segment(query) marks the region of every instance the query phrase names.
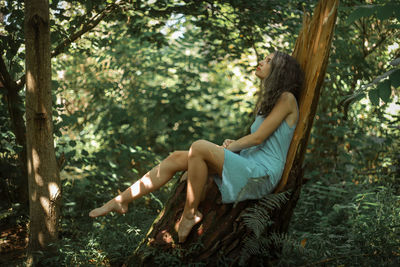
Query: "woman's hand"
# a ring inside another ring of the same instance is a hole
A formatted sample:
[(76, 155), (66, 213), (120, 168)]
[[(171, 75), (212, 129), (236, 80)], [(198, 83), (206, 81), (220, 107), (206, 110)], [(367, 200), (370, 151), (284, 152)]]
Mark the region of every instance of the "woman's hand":
[(223, 148), (227, 148), (231, 143), (235, 141), (236, 140), (226, 139), (225, 139), (222, 146)]

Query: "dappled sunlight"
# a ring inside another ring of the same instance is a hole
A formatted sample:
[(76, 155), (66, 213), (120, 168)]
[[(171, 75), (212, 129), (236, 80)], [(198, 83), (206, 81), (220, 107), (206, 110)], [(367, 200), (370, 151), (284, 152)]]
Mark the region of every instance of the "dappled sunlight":
[(41, 195), (40, 200), (41, 205), (47, 216), (50, 216), (51, 213), (50, 208), (50, 202), (48, 198), (43, 196), (42, 197)]
[[(152, 182), (148, 172), (146, 175), (139, 180), (137, 180), (134, 184), (129, 187), (130, 195), (131, 197), (136, 199), (136, 198), (145, 194), (149, 193), (154, 186)], [(121, 195), (120, 194), (117, 198), (118, 201), (122, 201)]]
[[(25, 8), (19, 1), (2, 1), (0, 15), (3, 52), (0, 62), (0, 225), (31, 228), (31, 240), (44, 246), (52, 235), (56, 255), (48, 258), (43, 248), (43, 266), (130, 266), (128, 258), (149, 240), (145, 233), (156, 232), (154, 245), (174, 246), (177, 234), (171, 226), (179, 218), (187, 199), (193, 201), (198, 188), (195, 184), (204, 174), (199, 158), (218, 162), (222, 156), (214, 146), (190, 146), (194, 141), (204, 139), (220, 145), (225, 138), (238, 139), (249, 132), (261, 86), (254, 72), (259, 60), (276, 50), (292, 53), (303, 20), (318, 3), (327, 3), (332, 1), (245, 1), (151, 1), (121, 1), (50, 1), (51, 31), (51, 64), (42, 61), (28, 68), (26, 61), (39, 58), (43, 49), (32, 49), (25, 45), (33, 39), (24, 34)], [(383, 78), (382, 82), (391, 82), (391, 90), (377, 90), (379, 83), (372, 83), (385, 72), (398, 69), (399, 45), (396, 29), (400, 16), (398, 5), (367, 0), (359, 8), (348, 1), (341, 1), (327, 66), (314, 64), (320, 55), (309, 53), (304, 59), (313, 75), (305, 81), (322, 86), (319, 99), (304, 106), (319, 105), (316, 111), (303, 115), (305, 108), (300, 112), (299, 127), (306, 137), (296, 133), (294, 139), (301, 149), (301, 160), (293, 160), (288, 177), (303, 177), (295, 183), (288, 181), (283, 191), (294, 185), (299, 189), (290, 200), (300, 199), (275, 211), (273, 218), (283, 223), (270, 224), (272, 228), (283, 230), (290, 223), (288, 234), (279, 244), (301, 246), (301, 252), (283, 248), (278, 254), (271, 250), (251, 256), (254, 262), (279, 254), (277, 265), (291, 266), (329, 264), (344, 266), (356, 262), (366, 266), (379, 266), (390, 257), (399, 256), (398, 243), (399, 208), (398, 187), (399, 115), (398, 74)], [(243, 247), (252, 230), (243, 228), (238, 213), (230, 213), (230, 205), (224, 205), (215, 182), (211, 177), (202, 193), (200, 210), (204, 215), (203, 225), (195, 229), (202, 238), (187, 250), (179, 245), (172, 250), (143, 248), (162, 266), (184, 265), (182, 259), (204, 248), (209, 254), (204, 259), (212, 261), (221, 255), (221, 265), (230, 264), (228, 254), (239, 257), (238, 245)], [(112, 199), (121, 202), (127, 196), (136, 197), (161, 184), (172, 171), (168, 164), (158, 164), (172, 152), (191, 148), (188, 153), (194, 162), (189, 183), (187, 165), (178, 185), (180, 170), (163, 187), (133, 201), (128, 206), (116, 205), (97, 211), (97, 215), (112, 210), (111, 216), (90, 219), (90, 211)], [(315, 45), (301, 45), (311, 52), (328, 41), (323, 36), (315, 33), (308, 36)], [(0, 236), (0, 266), (20, 266), (4, 263), (4, 245), (8, 239)], [(326, 11), (315, 26), (323, 26), (333, 14), (333, 9)], [(285, 209), (295, 207), (293, 216), (281, 221), (279, 214), (293, 214)], [(226, 233), (233, 236), (241, 231), (246, 231), (240, 238), (228, 239)], [(316, 82), (311, 78), (326, 71), (326, 76)], [(43, 65), (52, 72), (50, 76), (39, 70)], [(54, 133), (44, 133), (51, 122), (50, 115)], [(167, 227), (152, 225), (155, 218)], [(195, 256), (185, 263), (197, 265)], [(358, 95), (347, 102), (342, 99)], [(193, 233), (190, 243), (198, 237)], [(315, 115), (315, 121), (305, 121)], [(25, 178), (26, 166), (30, 178)], [(263, 236), (257, 240), (267, 243)], [(213, 167), (207, 174), (216, 173)]]
[(48, 185), (48, 187), (49, 195), (50, 199), (55, 200), (58, 198), (61, 192), (61, 191), (58, 185), (54, 182), (50, 182)]
[(146, 175), (145, 177), (140, 180), (140, 184), (142, 184), (145, 188), (149, 188), (153, 186), (152, 182), (149, 176)]
[(46, 243), (46, 239), (45, 234), (42, 233), (44, 232), (39, 231), (38, 233), (38, 237), (37, 239), (40, 245), (43, 246), (46, 244), (45, 241)]
[(187, 185), (187, 202), (192, 203), (193, 203), (194, 199), (194, 190), (192, 184), (193, 183), (188, 182)]
[(43, 179), (41, 176), (39, 171), (38, 170), (40, 166), (40, 158), (38, 154), (38, 153), (35, 148), (32, 148), (32, 156), (31, 161), (32, 159), (32, 164), (28, 164), (31, 165), (33, 168), (33, 170), (31, 170), (35, 175), (34, 174), (36, 184), (39, 186), (44, 186)]
[(37, 200), (37, 190), (32, 190), (30, 193), (30, 197), (33, 203), (34, 202)]
[[(159, 178), (161, 175), (161, 171), (162, 165), (161, 167), (162, 163), (159, 164), (159, 165), (154, 168), (157, 168), (157, 173), (156, 177)], [(149, 185), (151, 186), (151, 181), (149, 181), (148, 184)]]

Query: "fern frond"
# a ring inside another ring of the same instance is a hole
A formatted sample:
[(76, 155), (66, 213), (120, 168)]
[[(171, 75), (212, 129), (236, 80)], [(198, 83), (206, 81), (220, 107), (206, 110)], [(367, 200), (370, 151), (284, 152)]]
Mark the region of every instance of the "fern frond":
[(267, 226), (271, 225), (272, 222), (268, 210), (259, 208), (260, 207), (253, 207), (246, 209), (246, 212), (242, 215), (243, 221), (247, 228), (251, 230), (255, 235), (258, 238), (264, 231), (266, 227)]
[(270, 233), (269, 236), (265, 236), (257, 237), (254, 235), (248, 236), (250, 237), (245, 238), (244, 243), (240, 256), (239, 265), (244, 266), (251, 256), (255, 256), (270, 257), (271, 247), (276, 246), (274, 247), (279, 247), (289, 243), (295, 242), (285, 233)]
[(288, 233), (280, 233), (272, 232), (269, 237), (270, 242), (272, 242), (269, 244), (273, 244), (276, 247), (282, 246), (284, 244), (288, 242), (292, 242), (294, 240), (291, 240), (287, 234)]
[(270, 211), (281, 208), (283, 204), (285, 204), (289, 199), (290, 191), (286, 191), (278, 194), (272, 194), (268, 195), (260, 200), (258, 205), (270, 210)]
[(256, 255), (259, 254), (260, 246), (260, 244), (257, 237), (256, 237), (252, 235), (250, 236), (245, 238), (243, 244), (244, 242), (243, 249), (242, 247), (239, 263), (240, 266), (246, 265), (245, 264), (252, 255)]
[(241, 217), (243, 218), (243, 221), (247, 228), (253, 232), (258, 239), (264, 231), (265, 231), (266, 227), (271, 225), (272, 223), (270, 216), (270, 212), (276, 208), (280, 208), (283, 204), (287, 202), (290, 192), (286, 191), (278, 194), (272, 194), (267, 196), (260, 200), (258, 204), (253, 207), (247, 208)]

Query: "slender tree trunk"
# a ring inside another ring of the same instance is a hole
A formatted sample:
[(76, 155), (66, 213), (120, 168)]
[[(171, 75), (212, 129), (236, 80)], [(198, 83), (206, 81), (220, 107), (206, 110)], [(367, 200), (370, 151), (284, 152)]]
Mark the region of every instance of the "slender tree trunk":
[(8, 71), (5, 63), (2, 57), (0, 57), (0, 77), (2, 82), (0, 86), (6, 89), (6, 100), (8, 107), (12, 130), (16, 137), (16, 143), (22, 147), (22, 149), (18, 154), (18, 156), (21, 168), (20, 169), (20, 174), (15, 183), (17, 187), (16, 194), (14, 194), (17, 201), (27, 207), (28, 207), (28, 185), (26, 157), (26, 137), (25, 135), (26, 131), (24, 119), (23, 102), (20, 95), (18, 93), (23, 86), (23, 85), (17, 83), (13, 80)]
[(21, 174), (17, 179), (16, 183), (17, 187), (17, 201), (28, 208), (28, 204), (29, 200), (28, 195), (28, 185), (27, 162), (26, 139), (25, 133), (26, 134), (25, 122), (23, 118), (24, 113), (23, 108), (23, 102), (18, 92), (17, 88), (13, 87), (11, 88), (7, 88), (7, 98), (8, 108), (11, 120), (12, 125), (12, 129), (16, 137), (16, 143), (23, 148), (18, 154), (20, 166), (20, 170)]
[(26, 75), (26, 114), (27, 136), (27, 157), (29, 184), (30, 206), (29, 244), (28, 251), (28, 263), (35, 264), (38, 255), (37, 251), (50, 251), (49, 245), (58, 240), (58, 230), (60, 187), (59, 171), (57, 166), (54, 148), (52, 114), (51, 75), (50, 46), (49, 15), (49, 5), (48, 0), (25, 0)]
[[(244, 201), (235, 206), (231, 204), (225, 205), (221, 204), (221, 196), (214, 182), (210, 181), (207, 189), (206, 198), (199, 204), (199, 209), (204, 215), (202, 222), (195, 226), (184, 244), (177, 244), (177, 235), (173, 227), (182, 213), (186, 197), (186, 181), (179, 182), (163, 210), (153, 224), (145, 238), (128, 260), (128, 264), (133, 266), (138, 265), (153, 266), (163, 259), (178, 257), (180, 261), (187, 263), (194, 262), (205, 262), (209, 266), (216, 266), (223, 262), (233, 266), (243, 264), (254, 266), (259, 263), (265, 266), (272, 265), (268, 258), (256, 257), (247, 257), (243, 262), (243, 252), (247, 242), (252, 238), (257, 242), (255, 235), (246, 225), (241, 215), (248, 212), (247, 208), (259, 205), (260, 201)], [(305, 80), (299, 101), (300, 109), (300, 116), (289, 151), (282, 179), (276, 189), (276, 193), (285, 192), (289, 199), (280, 209), (268, 210), (269, 216), (274, 224), (265, 226), (262, 236), (267, 238), (273, 235), (287, 232), (289, 223), (300, 194), (303, 175), (301, 168), (318, 102), (320, 89), (325, 75), (337, 12), (338, 0), (320, 0), (314, 11), (312, 19), (306, 13), (303, 22), (303, 28), (298, 37), (293, 55), (299, 62), (305, 73)], [(269, 255), (277, 255), (281, 248), (272, 246), (269, 250)], [(170, 253), (167, 257), (164, 253)]]

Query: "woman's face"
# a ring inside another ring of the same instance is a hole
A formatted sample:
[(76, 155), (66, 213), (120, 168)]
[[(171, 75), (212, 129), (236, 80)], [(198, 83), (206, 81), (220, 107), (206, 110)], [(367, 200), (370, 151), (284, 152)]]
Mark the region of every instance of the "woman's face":
[(273, 58), (274, 54), (269, 54), (264, 60), (260, 61), (255, 73), (256, 76), (261, 79), (265, 79), (266, 78), (270, 75), (271, 71), (271, 62)]

